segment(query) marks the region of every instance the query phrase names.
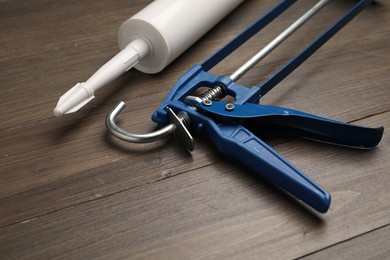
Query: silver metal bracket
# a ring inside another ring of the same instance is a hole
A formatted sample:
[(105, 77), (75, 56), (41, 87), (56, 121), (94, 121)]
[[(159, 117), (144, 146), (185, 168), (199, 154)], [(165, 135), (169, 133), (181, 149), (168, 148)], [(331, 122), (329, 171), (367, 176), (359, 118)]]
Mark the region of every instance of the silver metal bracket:
[(171, 108), (167, 107), (166, 108), (169, 113), (169, 119), (171, 123), (172, 124), (176, 126), (173, 132), (177, 140), (183, 145), (184, 145), (187, 150), (192, 151), (194, 150), (194, 140), (187, 128), (188, 127), (190, 126), (191, 122), (189, 116), (184, 112), (180, 112), (176, 115), (174, 111)]

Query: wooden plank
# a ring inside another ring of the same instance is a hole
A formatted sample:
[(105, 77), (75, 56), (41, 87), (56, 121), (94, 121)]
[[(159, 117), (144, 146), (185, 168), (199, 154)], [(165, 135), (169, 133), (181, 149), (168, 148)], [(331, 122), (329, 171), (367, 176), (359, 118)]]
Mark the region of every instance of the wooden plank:
[[(320, 217), (284, 196), (270, 185), (251, 176), (251, 171), (222, 156), (202, 137), (197, 137), (197, 149), (190, 155), (171, 139), (148, 145), (125, 144), (107, 135), (104, 125), (104, 116), (117, 101), (123, 99), (130, 102), (129, 108), (122, 113), (120, 122), (123, 127), (138, 132), (149, 131), (156, 126), (148, 119), (174, 83), (191, 65), (202, 61), (277, 2), (273, 0), (247, 1), (162, 73), (149, 76), (133, 70), (100, 92), (92, 103), (77, 113), (61, 118), (53, 118), (52, 111), (59, 96), (78, 81), (86, 79), (99, 66), (117, 52), (116, 30), (123, 21), (151, 1), (93, 1), (64, 1), (38, 0), (34, 1), (0, 1), (0, 32), (7, 37), (0, 37), (0, 87), (0, 253), (4, 258), (105, 257), (156, 257), (171, 258), (176, 256), (250, 258), (256, 259), (260, 256), (292, 258), (302, 256), (355, 237), (387, 224), (389, 212), (388, 197), (389, 139), (387, 132), (378, 150), (364, 152), (315, 144), (288, 138), (266, 140), (277, 150), (333, 194), (332, 208), (327, 215)], [(263, 103), (289, 107), (344, 121), (370, 126), (389, 125), (390, 96), (389, 27), (389, 6), (380, 3), (371, 6), (323, 48), (263, 99)], [(334, 1), (317, 17), (243, 78), (240, 83), (250, 86), (264, 79), (283, 64), (351, 4)], [(302, 13), (314, 0), (300, 1), (280, 19), (213, 70), (217, 74), (226, 74), (234, 70)]]
[[(4, 185), (0, 191), (1, 199), (4, 210), (0, 213), (1, 226), (10, 224), (76, 204), (91, 200), (98, 196), (105, 196), (151, 182), (162, 178), (162, 173), (178, 174), (214, 163), (220, 159), (214, 150), (209, 148), (206, 141), (202, 140), (191, 157), (176, 146), (167, 148), (161, 144), (144, 146), (126, 145), (113, 141), (107, 137), (103, 123), (104, 115), (123, 93), (132, 102), (131, 108), (123, 113), (123, 126), (134, 131), (147, 131), (153, 128), (153, 123), (146, 121), (180, 73), (184, 71), (170, 67), (167, 73), (157, 76), (146, 76), (136, 72), (130, 73), (127, 78), (120, 80), (119, 84), (130, 79), (131, 88), (116, 93), (106, 101), (98, 100), (99, 105), (91, 111), (85, 110), (65, 118), (53, 118), (50, 114), (57, 99), (67, 88), (52, 92), (48, 101), (43, 93), (47, 91), (47, 78), (43, 77), (36, 82), (31, 82), (30, 78), (35, 74), (42, 75), (43, 71), (33, 68), (27, 63), (21, 66), (12, 64), (12, 56), (17, 48), (23, 48), (23, 41), (15, 38), (16, 45), (4, 59), (6, 64), (10, 64), (23, 73), (19, 81), (12, 81), (12, 70), (7, 72), (2, 79), (3, 84), (11, 84), (10, 88), (2, 89), (1, 101), (2, 130), (1, 141), (1, 159), (0, 182)], [(291, 77), (266, 97), (265, 102), (294, 108), (341, 120), (352, 121), (374, 114), (389, 110), (389, 89), (386, 84), (389, 80), (387, 70), (389, 57), (366, 54), (382, 48), (388, 50), (390, 46), (385, 46), (375, 38), (365, 37), (364, 53), (341, 49), (331, 46), (326, 50), (314, 57)], [(59, 80), (53, 85), (71, 85), (76, 80), (67, 78), (69, 66), (75, 67), (75, 63), (66, 64), (81, 50), (67, 47), (71, 42), (70, 38), (60, 39), (64, 44), (60, 48), (64, 53), (57, 67), (50, 63), (46, 65), (52, 75), (51, 80)], [(88, 63), (80, 68), (86, 74), (115, 51), (111, 46), (108, 53), (99, 52), (92, 65)], [(24, 21), (25, 23), (37, 20), (45, 10), (30, 8), (27, 3), (24, 10), (30, 10)], [(50, 53), (51, 42), (45, 43), (39, 55), (55, 58), (58, 52)], [(282, 62), (279, 54), (262, 68), (268, 71)], [(254, 2), (243, 6), (244, 10), (239, 9), (239, 14), (250, 11), (250, 16), (257, 17), (257, 13), (253, 11)], [(205, 40), (200, 42), (201, 47), (193, 47), (197, 53), (206, 47), (213, 49), (223, 42), (221, 40), (208, 47)], [(33, 51), (29, 45), (25, 46), (27, 53), (34, 53), (44, 35), (37, 35)], [(80, 15), (73, 23), (80, 23), (90, 30), (93, 25)], [(96, 6), (95, 10), (100, 20), (112, 19)], [(85, 53), (90, 42), (94, 43), (91, 36), (82, 39)], [(249, 56), (258, 43), (252, 42), (248, 49), (240, 50)], [(361, 37), (356, 28), (354, 37), (347, 31), (343, 39)], [(64, 6), (70, 14), (79, 7), (72, 4)], [(55, 12), (45, 19), (54, 22), (60, 12)], [(327, 73), (330, 68), (334, 79), (345, 81), (332, 83)], [(216, 35), (226, 41), (226, 35), (217, 27)], [(44, 33), (52, 28), (46, 23), (39, 33)], [(189, 52), (184, 58), (190, 58), (185, 64), (196, 61)], [(378, 70), (366, 70), (366, 64), (374, 64)], [(38, 32), (36, 28), (24, 36), (29, 38)], [(383, 34), (383, 30), (375, 26), (373, 33)], [(61, 64), (67, 65), (55, 74)], [(10, 17), (8, 23), (13, 23), (15, 18)], [(24, 35), (13, 32), (16, 38)], [(345, 97), (348, 93), (348, 98), (340, 101), (339, 97)], [(295, 42), (294, 46), (301, 46), (303, 43)], [(362, 22), (355, 27), (367, 26)], [(153, 94), (149, 95), (145, 89), (150, 89)], [(102, 48), (106, 47), (93, 45), (92, 48)], [(58, 203), (58, 196), (62, 198), (62, 203)], [(48, 7), (56, 10), (58, 5)], [(287, 54), (286, 49), (282, 48), (282, 53)], [(184, 63), (179, 61), (178, 69)], [(108, 14), (115, 10), (112, 6)], [(90, 59), (88, 54), (82, 59)], [(345, 78), (345, 74), (355, 76)], [(31, 99), (27, 103), (27, 94)], [(22, 203), (23, 207), (14, 207)], [(67, 84), (59, 83), (65, 80)]]
[[(27, 258), (33, 259), (44, 258), (130, 258), (135, 259), (210, 258), (227, 259), (292, 258), (303, 256), (390, 223), (389, 211), (390, 207), (389, 176), (387, 170), (390, 165), (390, 137), (387, 132), (380, 147), (373, 151), (359, 151), (325, 145), (296, 140), (293, 146), (288, 143), (281, 145), (284, 155), (332, 193), (333, 201), (330, 211), (325, 215), (320, 216), (305, 208), (260, 179), (236, 162), (229, 160), (191, 171), (186, 173), (98, 199), (2, 228), (0, 233), (1, 255), (6, 258), (12, 257), (20, 259)], [(389, 112), (384, 115), (369, 118), (360, 123), (373, 124), (384, 123), (385, 127), (390, 127)]]
[(388, 224), (387, 226), (371, 231), (352, 239), (333, 246), (320, 251), (303, 258), (301, 259), (370, 259), (388, 259), (390, 255), (390, 250), (389, 246), (390, 242), (390, 227)]

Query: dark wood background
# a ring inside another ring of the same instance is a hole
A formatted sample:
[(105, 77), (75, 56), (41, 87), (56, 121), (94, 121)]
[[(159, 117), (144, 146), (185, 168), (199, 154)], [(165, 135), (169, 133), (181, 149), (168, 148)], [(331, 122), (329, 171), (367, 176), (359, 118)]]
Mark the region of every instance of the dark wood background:
[[(0, 5), (0, 247), (0, 259), (119, 259), (265, 259), (305, 257), (322, 259), (335, 258), (388, 258), (390, 254), (390, 135), (390, 28), (389, 1), (381, 0), (370, 6), (302, 66), (262, 99), (263, 103), (292, 108), (334, 119), (370, 127), (385, 126), (385, 134), (377, 149), (364, 151), (332, 146), (294, 138), (273, 138), (266, 141), (275, 149), (331, 193), (333, 200), (329, 212), (323, 215), (313, 212), (263, 180), (237, 161), (220, 155), (204, 136), (196, 136), (196, 150), (189, 155), (174, 139), (144, 145), (124, 143), (108, 135), (103, 121), (107, 113), (119, 100), (125, 100), (129, 105), (121, 115), (121, 127), (137, 132), (145, 132), (156, 128), (150, 117), (179, 76), (194, 64), (201, 62), (279, 1), (275, 0), (246, 1), (161, 73), (150, 76), (133, 70), (98, 92), (95, 99), (78, 112), (57, 119), (52, 113), (59, 97), (77, 82), (85, 80), (100, 66), (117, 52), (116, 34), (120, 24), (152, 1), (96, 0), (70, 1), (40, 0), (1, 0)], [(332, 2), (276, 51), (252, 70), (239, 82), (248, 86), (256, 84), (269, 76), (352, 5), (354, 1), (345, 0)], [(216, 74), (230, 74), (317, 1), (305, 0), (298, 3), (270, 26), (212, 71)]]

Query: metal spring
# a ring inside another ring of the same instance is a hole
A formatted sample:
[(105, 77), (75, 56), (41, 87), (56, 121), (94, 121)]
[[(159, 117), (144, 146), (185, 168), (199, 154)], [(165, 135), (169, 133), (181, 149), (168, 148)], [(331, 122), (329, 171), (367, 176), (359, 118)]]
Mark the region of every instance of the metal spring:
[(208, 90), (201, 95), (201, 98), (203, 101), (208, 100), (213, 100), (217, 101), (224, 97), (225, 95), (225, 90), (222, 86), (218, 85)]
[(187, 113), (183, 111), (182, 111), (178, 113), (177, 116), (181, 121), (184, 125), (185, 127), (189, 128), (191, 124), (191, 120)]

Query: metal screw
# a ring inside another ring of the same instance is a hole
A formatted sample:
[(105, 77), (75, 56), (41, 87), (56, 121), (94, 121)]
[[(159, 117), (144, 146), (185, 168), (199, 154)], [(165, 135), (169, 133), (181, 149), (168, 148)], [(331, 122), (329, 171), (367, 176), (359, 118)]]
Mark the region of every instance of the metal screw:
[(233, 111), (235, 109), (235, 105), (232, 103), (228, 103), (227, 105), (226, 103), (225, 109), (228, 111)]
[(212, 101), (207, 99), (203, 101), (203, 104), (206, 106), (211, 106), (212, 105)]

